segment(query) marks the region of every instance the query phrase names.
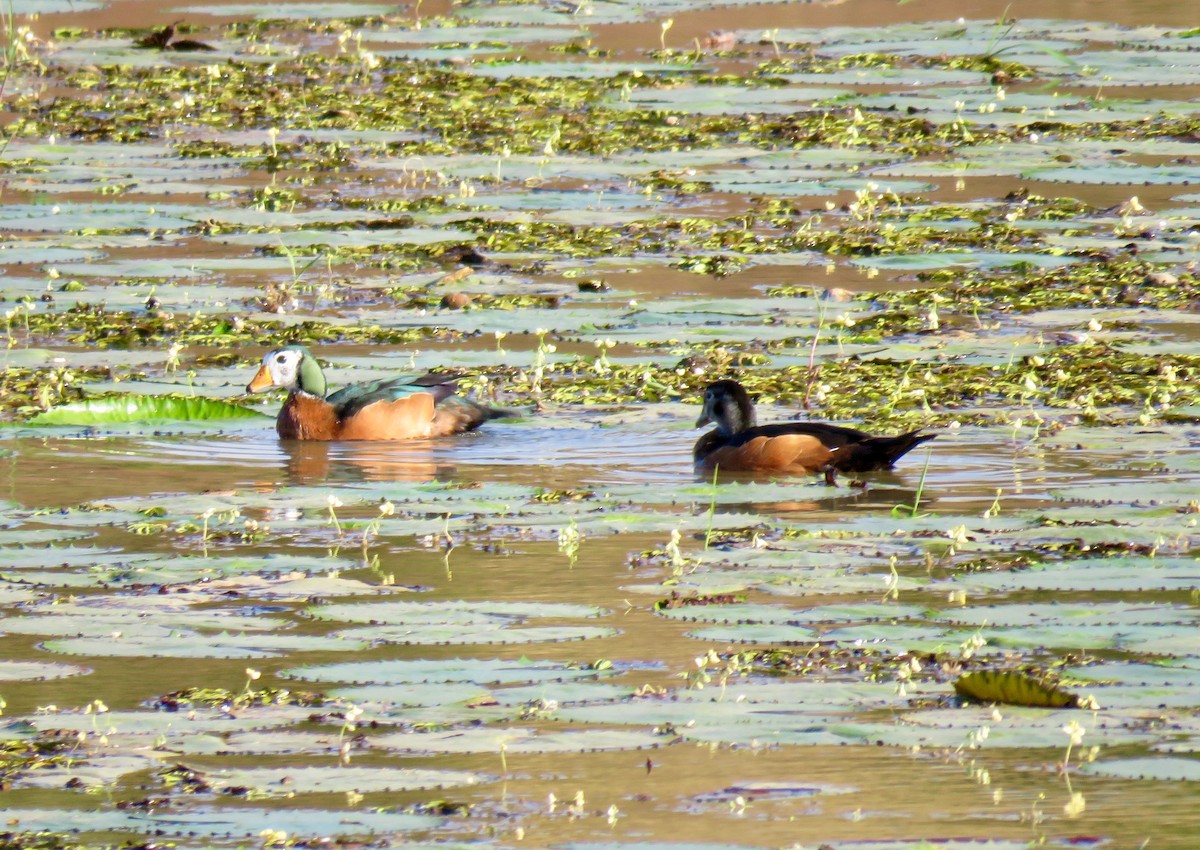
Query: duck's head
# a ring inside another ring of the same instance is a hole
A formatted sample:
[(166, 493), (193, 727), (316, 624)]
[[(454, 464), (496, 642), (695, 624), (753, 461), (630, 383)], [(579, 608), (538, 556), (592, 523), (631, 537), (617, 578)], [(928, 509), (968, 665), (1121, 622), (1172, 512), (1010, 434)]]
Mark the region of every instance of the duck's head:
[(754, 426), (756, 421), (754, 407), (749, 395), (741, 384), (732, 380), (722, 380), (710, 384), (704, 392), (702, 413), (696, 423), (696, 428), (712, 422), (722, 436), (731, 436)]
[(326, 392), (326, 382), (319, 364), (309, 351), (303, 346), (293, 345), (274, 350), (265, 355), (259, 369), (247, 387), (247, 392), (258, 392), (277, 387), (283, 388), (291, 392), (299, 392), (323, 398)]

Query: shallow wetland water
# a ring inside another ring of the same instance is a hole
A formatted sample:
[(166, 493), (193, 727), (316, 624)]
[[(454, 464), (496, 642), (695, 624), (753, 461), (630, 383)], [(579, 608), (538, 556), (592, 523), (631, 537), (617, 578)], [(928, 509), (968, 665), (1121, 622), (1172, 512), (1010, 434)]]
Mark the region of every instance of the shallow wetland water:
[[(963, 3), (893, 3), (449, 3), (13, 0), (0, 113), (0, 288), (5, 316), (0, 533), (0, 678), (4, 837), (9, 846), (310, 847), (323, 838), (383, 847), (828, 848), (859, 850), (1196, 847), (1200, 761), (1200, 283), (1200, 18), (1184, 3)], [(451, 371), (466, 392), (516, 413), (463, 437), (403, 443), (285, 443), (272, 426), (282, 396), (243, 393), (264, 351), (289, 342), (311, 347), (334, 387), (400, 372)], [(690, 460), (704, 384), (732, 376), (758, 396), (760, 421), (835, 420), (882, 434), (925, 427), (940, 435), (888, 472), (820, 479), (697, 478)]]

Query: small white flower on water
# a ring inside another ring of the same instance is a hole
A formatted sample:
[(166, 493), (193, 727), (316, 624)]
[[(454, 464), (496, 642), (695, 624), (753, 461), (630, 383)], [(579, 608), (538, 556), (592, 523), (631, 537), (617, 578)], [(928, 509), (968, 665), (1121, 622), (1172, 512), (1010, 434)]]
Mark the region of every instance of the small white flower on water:
[(1068, 735), (1071, 745), (1074, 746), (1081, 744), (1086, 731), (1083, 726), (1079, 724), (1077, 720), (1072, 719), (1069, 723), (1061, 727), (1063, 732)]
[(385, 499), (379, 506), (379, 514), (384, 517), (393, 516), (395, 513), (395, 504)]
[(330, 494), (327, 498), (328, 507), (333, 508), (343, 507), (343, 503), (336, 495)]
[(1088, 323), (1088, 328), (1093, 332), (1098, 332), (1102, 330), (1102, 324), (1097, 320), (1093, 318)]
[(249, 667), (244, 670), (251, 681), (259, 679), (262, 676), (261, 671)]

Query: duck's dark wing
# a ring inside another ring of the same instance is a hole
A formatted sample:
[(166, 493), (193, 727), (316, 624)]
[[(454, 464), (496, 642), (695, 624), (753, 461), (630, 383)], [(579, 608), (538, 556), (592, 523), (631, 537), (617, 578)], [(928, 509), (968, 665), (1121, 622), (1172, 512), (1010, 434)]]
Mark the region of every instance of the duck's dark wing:
[(938, 434), (921, 434), (918, 430), (903, 435), (888, 437), (871, 437), (860, 442), (849, 443), (838, 448), (833, 453), (831, 463), (834, 468), (846, 472), (863, 472), (891, 468), (897, 461), (914, 448), (922, 443), (935, 438)]
[(729, 444), (734, 445), (746, 442), (757, 437), (771, 438), (795, 435), (805, 435), (815, 437), (823, 444), (830, 448), (835, 448), (849, 444), (862, 442), (872, 439), (871, 434), (852, 428), (817, 422), (785, 422), (752, 427), (731, 437)]
[(434, 406), (454, 394), (456, 387), (452, 378), (432, 374), (420, 376), (408, 375), (349, 385), (329, 395), (325, 400), (337, 409), (342, 418), (352, 417), (364, 408), (378, 402), (394, 402), (422, 393), (432, 395)]

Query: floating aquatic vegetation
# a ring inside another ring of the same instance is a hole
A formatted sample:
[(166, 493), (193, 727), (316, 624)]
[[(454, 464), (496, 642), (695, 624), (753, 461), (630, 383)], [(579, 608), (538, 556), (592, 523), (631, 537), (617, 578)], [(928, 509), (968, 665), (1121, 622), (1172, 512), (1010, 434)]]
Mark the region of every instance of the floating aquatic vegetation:
[(966, 673), (954, 681), (954, 690), (961, 697), (978, 702), (1051, 708), (1082, 707), (1078, 696), (1016, 671), (989, 670)]
[[(1191, 800), (1169, 782), (1152, 783), (1161, 821), (1146, 827), (1144, 777), (1182, 777), (1196, 738), (1196, 393), (1193, 156), (1196, 109), (1178, 94), (1196, 77), (1192, 33), (1168, 27), (1007, 20), (731, 31), (684, 43), (665, 16), (696, 9), (676, 3), (459, 5), (436, 17), (366, 2), (219, 7), (246, 19), (202, 28), (74, 29), (17, 39), (6, 89), (2, 268), (6, 347), (0, 406), (21, 425), (5, 430), (0, 570), (9, 791), (5, 828), (153, 836), (188, 846), (436, 836), (506, 844), (524, 841), (593, 842), (600, 816), (614, 843), (675, 835), (681, 811), (706, 835), (749, 813), (762, 844), (788, 844), (800, 813), (814, 842), (907, 850), (919, 842), (894, 838), (896, 815), (939, 846), (1054, 844), (1084, 835), (1135, 847), (1170, 820), (1191, 840)], [(438, 367), (486, 400), (534, 413), (463, 440), (395, 445), (287, 446), (261, 417), (182, 424), (193, 408), (233, 412), (252, 361), (281, 342), (309, 343), (353, 380)], [(927, 465), (845, 482), (694, 480), (689, 463), (698, 393), (714, 376), (742, 379), (768, 416), (942, 430)], [(953, 706), (954, 681), (1050, 681), (1105, 710)], [(1052, 813), (1062, 779), (1090, 760), (1089, 808)], [(605, 22), (658, 21), (658, 43), (617, 50)], [(854, 770), (854, 788), (794, 807), (804, 789), (839, 787), (836, 770)], [(270, 808), (213, 806), (215, 794), (277, 798)], [(598, 799), (598, 775), (623, 777), (619, 799)], [(162, 50), (186, 36), (218, 51)], [(285, 687), (317, 681), (328, 695)]]
[(175, 421), (221, 421), (240, 418), (260, 419), (264, 415), (258, 412), (216, 400), (192, 397), (162, 396), (107, 396), (99, 399), (90, 399), (66, 405), (61, 405), (36, 415), (27, 421), (32, 425), (54, 425), (89, 426), (128, 422), (137, 422), (149, 425)]

